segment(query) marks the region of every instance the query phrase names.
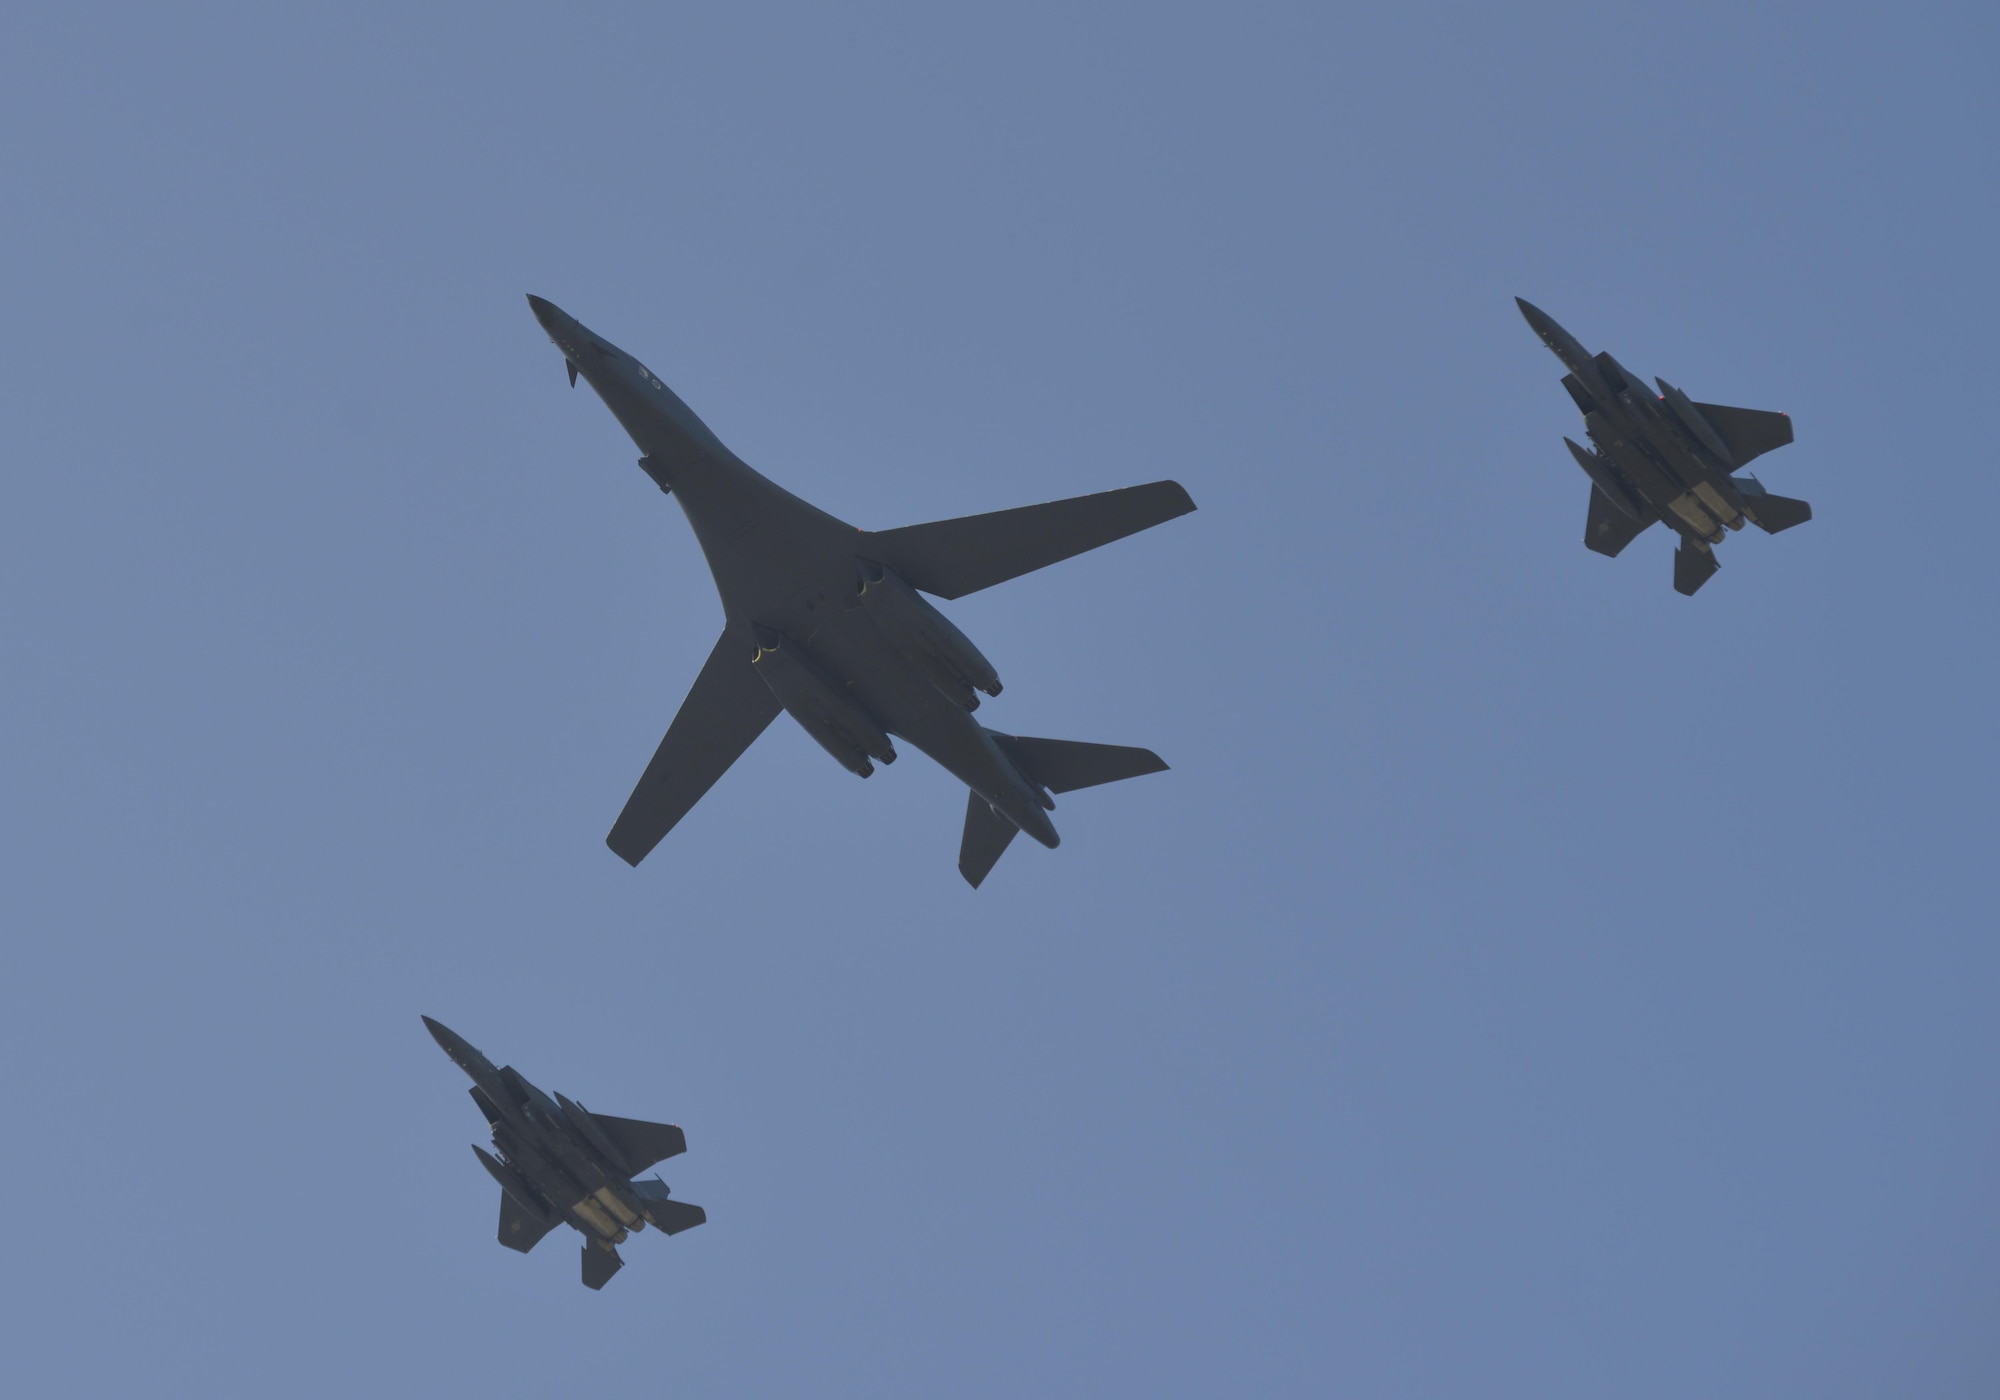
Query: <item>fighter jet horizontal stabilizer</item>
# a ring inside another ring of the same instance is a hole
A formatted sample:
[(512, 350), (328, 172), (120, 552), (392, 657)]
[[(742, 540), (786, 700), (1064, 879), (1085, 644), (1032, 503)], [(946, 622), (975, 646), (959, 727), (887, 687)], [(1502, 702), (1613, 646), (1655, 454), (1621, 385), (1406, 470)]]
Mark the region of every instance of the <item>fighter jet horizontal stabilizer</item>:
[(650, 1220), (664, 1233), (670, 1236), (705, 1223), (707, 1219), (705, 1210), (699, 1206), (670, 1199), (670, 1193), (665, 1183), (655, 1180), (633, 1182), (633, 1188)]
[(1768, 533), (1774, 534), (1812, 520), (1812, 510), (1810, 504), (1802, 500), (1784, 497), (1766, 492), (1758, 494), (1745, 493), (1747, 511), (1755, 524)]
[(623, 1266), (623, 1261), (614, 1247), (591, 1242), (582, 1246), (581, 1274), (584, 1285), (593, 1290), (601, 1290)]
[(1701, 548), (1691, 542), (1683, 542), (1674, 555), (1673, 577), (1675, 590), (1685, 596), (1692, 596), (1719, 570), (1719, 562), (1711, 550)]

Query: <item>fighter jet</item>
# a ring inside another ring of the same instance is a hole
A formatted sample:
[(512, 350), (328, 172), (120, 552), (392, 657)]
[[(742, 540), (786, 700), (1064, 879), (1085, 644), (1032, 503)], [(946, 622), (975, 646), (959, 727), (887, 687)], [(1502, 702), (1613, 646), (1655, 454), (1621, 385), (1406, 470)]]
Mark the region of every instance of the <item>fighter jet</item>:
[(448, 1028), (425, 1015), (422, 1022), (445, 1052), (475, 1082), (470, 1095), (489, 1123), (498, 1158), (474, 1144), (472, 1151), (502, 1190), (497, 1238), (502, 1245), (526, 1254), (556, 1225), (566, 1223), (583, 1234), (582, 1282), (598, 1290), (624, 1265), (615, 1247), (650, 1223), (670, 1236), (706, 1222), (703, 1208), (674, 1200), (660, 1179), (633, 1180), (638, 1173), (687, 1149), (683, 1130), (677, 1126), (594, 1114), (558, 1093), (552, 1100), (509, 1066), (496, 1069), (484, 1055)]
[(1561, 382), (1583, 414), (1586, 432), (1597, 450), (1587, 450), (1565, 437), (1568, 449), (1592, 483), (1584, 543), (1595, 552), (1614, 557), (1655, 521), (1663, 520), (1682, 537), (1674, 559), (1674, 589), (1691, 597), (1720, 567), (1711, 547), (1748, 521), (1773, 534), (1812, 519), (1809, 503), (1768, 493), (1753, 475), (1737, 475), (1752, 459), (1795, 440), (1787, 414), (1695, 402), (1660, 378), (1657, 395), (1607, 352), (1592, 356), (1550, 316), (1518, 297), (1518, 307), (1539, 338), (1570, 370)]
[(679, 503), (709, 564), (726, 616), (721, 636), (606, 840), (612, 851), (636, 867), (783, 709), (838, 763), (863, 779), (896, 757), (892, 734), (931, 757), (970, 789), (958, 868), (977, 888), (1020, 830), (1051, 849), (1058, 844), (1051, 795), (1164, 770), (1168, 765), (1146, 749), (1014, 736), (986, 728), (973, 718), (980, 696), (1001, 694), (999, 674), (985, 656), (922, 595), (955, 599), (1138, 532), (1195, 509), (1181, 485), (1166, 481), (999, 512), (872, 532), (846, 524), (775, 485), (739, 459), (645, 366), (542, 298), (528, 297), (535, 316), (565, 357), (570, 384), (586, 379), (639, 447), (641, 470)]

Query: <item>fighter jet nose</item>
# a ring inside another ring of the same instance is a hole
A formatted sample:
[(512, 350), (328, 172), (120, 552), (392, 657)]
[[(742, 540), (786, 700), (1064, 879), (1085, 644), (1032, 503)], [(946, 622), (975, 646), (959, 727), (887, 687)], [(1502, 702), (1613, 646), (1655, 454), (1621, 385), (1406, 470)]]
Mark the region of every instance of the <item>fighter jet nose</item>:
[(1517, 307), (1530, 325), (1539, 331), (1550, 319), (1538, 308), (1517, 295), (1515, 299)]
[(449, 1053), (458, 1039), (454, 1033), (437, 1021), (427, 1016), (420, 1016), (426, 1028), (439, 1045)]

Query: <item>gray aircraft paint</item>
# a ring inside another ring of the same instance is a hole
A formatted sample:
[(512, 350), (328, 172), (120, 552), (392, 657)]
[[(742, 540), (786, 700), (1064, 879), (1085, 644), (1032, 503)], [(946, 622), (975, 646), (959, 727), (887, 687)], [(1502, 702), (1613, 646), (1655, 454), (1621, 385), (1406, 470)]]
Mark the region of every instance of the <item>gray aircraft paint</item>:
[(508, 1066), (496, 1068), (482, 1053), (444, 1025), (425, 1015), (423, 1023), (446, 1054), (473, 1080), (472, 1098), (488, 1121), (498, 1158), (474, 1144), (476, 1158), (501, 1188), (498, 1242), (524, 1254), (561, 1223), (583, 1234), (582, 1275), (585, 1285), (598, 1290), (623, 1266), (616, 1247), (650, 1224), (670, 1236), (706, 1222), (703, 1208), (674, 1200), (659, 1178), (634, 1180), (638, 1173), (686, 1150), (685, 1136), (677, 1126), (594, 1114), (558, 1093), (553, 1100)]
[(1682, 537), (1674, 559), (1674, 588), (1691, 597), (1719, 568), (1712, 547), (1748, 521), (1773, 534), (1812, 518), (1808, 503), (1767, 493), (1754, 476), (1736, 475), (1750, 460), (1794, 440), (1789, 418), (1781, 413), (1697, 403), (1661, 379), (1656, 393), (1606, 352), (1593, 356), (1547, 313), (1516, 297), (1525, 320), (1570, 372), (1561, 381), (1581, 412), (1595, 452), (1564, 440), (1592, 484), (1584, 541), (1589, 549), (1613, 558), (1655, 521), (1663, 521)]
[(864, 779), (896, 756), (891, 736), (908, 742), (964, 782), (973, 795), (961, 844), (960, 872), (977, 887), (1017, 830), (1056, 847), (1052, 793), (1166, 769), (1160, 758), (1144, 749), (1013, 739), (974, 720), (978, 692), (1000, 694), (999, 675), (975, 646), (919, 593), (955, 598), (1086, 551), (1195, 509), (1183, 487), (1168, 481), (989, 514), (877, 532), (856, 529), (782, 489), (736, 458), (657, 375), (553, 305), (530, 295), (534, 315), (566, 358), (569, 377), (587, 380), (641, 450), (640, 468), (679, 503), (711, 570), (726, 616), (722, 635), (606, 841), (616, 854), (636, 866), (783, 709), (838, 761)]

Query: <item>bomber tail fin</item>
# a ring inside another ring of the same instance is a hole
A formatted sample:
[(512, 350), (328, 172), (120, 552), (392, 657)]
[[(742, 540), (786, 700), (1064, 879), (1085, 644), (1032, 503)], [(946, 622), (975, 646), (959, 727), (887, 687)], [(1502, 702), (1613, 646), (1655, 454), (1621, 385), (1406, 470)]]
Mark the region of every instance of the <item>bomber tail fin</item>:
[[(1028, 781), (1057, 794), (1168, 770), (1168, 765), (1150, 750), (1135, 747), (1013, 736), (988, 730), (996, 746)], [(983, 882), (1018, 831), (1011, 820), (993, 809), (985, 799), (974, 793), (969, 794), (959, 865), (962, 875), (975, 889)]]
[(991, 871), (1018, 831), (1014, 823), (996, 810), (976, 792), (969, 792), (967, 809), (958, 864), (961, 874), (972, 887), (977, 888)]

